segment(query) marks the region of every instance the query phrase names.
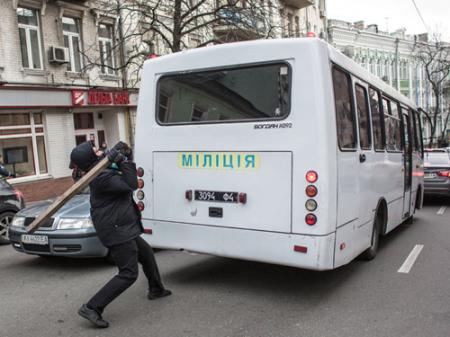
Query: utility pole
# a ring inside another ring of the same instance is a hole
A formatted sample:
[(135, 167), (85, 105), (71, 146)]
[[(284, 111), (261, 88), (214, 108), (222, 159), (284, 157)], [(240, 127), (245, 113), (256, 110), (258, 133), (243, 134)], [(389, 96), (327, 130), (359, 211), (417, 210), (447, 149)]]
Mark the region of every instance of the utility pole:
[(395, 51), (395, 59), (396, 83), (396, 87), (399, 92), (400, 90), (400, 80), (399, 61), (399, 42), (400, 42), (399, 38), (396, 38), (395, 41), (395, 46), (396, 44)]
[[(122, 77), (122, 90), (128, 90), (128, 79), (127, 62), (126, 58), (127, 52), (126, 45), (124, 39), (124, 35), (123, 18), (122, 14), (123, 10), (120, 5), (120, 0), (116, 0), (116, 9), (118, 17), (118, 22), (119, 46), (120, 62)], [(132, 132), (132, 121), (130, 108), (126, 106), (125, 111), (125, 117), (126, 129), (129, 137), (128, 142), (133, 149), (134, 146), (134, 138)]]

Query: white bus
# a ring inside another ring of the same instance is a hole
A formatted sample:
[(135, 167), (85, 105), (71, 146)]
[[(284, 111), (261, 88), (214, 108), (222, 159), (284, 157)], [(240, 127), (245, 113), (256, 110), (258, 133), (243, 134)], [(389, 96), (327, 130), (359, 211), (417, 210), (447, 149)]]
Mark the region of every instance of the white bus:
[(146, 61), (140, 89), (136, 126), (136, 160), (139, 167), (139, 190), (135, 196), (141, 209), (147, 240), (156, 247), (185, 250), (220, 256), (265, 262), (318, 270), (329, 270), (348, 263), (361, 254), (367, 259), (375, 257), (380, 236), (386, 234), (413, 215), (416, 208), (421, 208), (423, 188), (422, 142), (420, 120), (414, 103), (369, 73), (329, 45), (316, 38), (254, 41), (228, 44), (186, 51)]

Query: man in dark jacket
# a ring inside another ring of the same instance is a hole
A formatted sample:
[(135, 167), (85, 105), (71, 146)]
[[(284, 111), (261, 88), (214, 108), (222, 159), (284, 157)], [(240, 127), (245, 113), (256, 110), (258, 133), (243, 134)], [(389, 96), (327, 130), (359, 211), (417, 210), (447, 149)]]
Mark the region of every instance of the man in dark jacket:
[[(137, 182), (136, 165), (132, 161), (131, 149), (124, 143), (119, 142), (107, 155), (111, 162), (111, 166), (98, 175), (90, 184), (91, 217), (99, 238), (104, 245), (108, 247), (112, 258), (119, 269), (119, 273), (115, 276), (86, 303), (79, 309), (78, 313), (101, 329), (109, 326), (108, 322), (102, 319), (103, 309), (118, 296), (135, 282), (138, 276), (138, 262), (142, 265), (144, 273), (148, 280), (148, 292), (147, 297), (151, 300), (170, 295), (170, 291), (164, 288), (152, 250), (149, 244), (140, 236), (143, 230), (139, 211), (133, 199), (133, 191), (137, 189)], [(84, 142), (76, 147), (71, 154), (71, 161), (77, 168), (87, 172), (103, 157), (103, 152), (95, 150), (90, 142)]]

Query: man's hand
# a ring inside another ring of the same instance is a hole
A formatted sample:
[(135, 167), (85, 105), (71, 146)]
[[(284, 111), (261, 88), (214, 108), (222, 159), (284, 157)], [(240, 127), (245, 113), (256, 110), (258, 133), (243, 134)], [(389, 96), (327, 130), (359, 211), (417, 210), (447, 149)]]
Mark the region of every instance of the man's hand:
[(113, 148), (112, 150), (115, 150), (119, 152), (125, 157), (129, 160), (132, 161), (132, 150), (129, 146), (129, 145), (124, 142), (119, 141)]
[(118, 164), (124, 161), (126, 158), (121, 152), (113, 148), (108, 152), (107, 156), (110, 162)]
[(126, 151), (126, 149), (129, 149), (128, 143), (127, 145), (125, 142), (120, 141), (111, 149), (119, 151)]

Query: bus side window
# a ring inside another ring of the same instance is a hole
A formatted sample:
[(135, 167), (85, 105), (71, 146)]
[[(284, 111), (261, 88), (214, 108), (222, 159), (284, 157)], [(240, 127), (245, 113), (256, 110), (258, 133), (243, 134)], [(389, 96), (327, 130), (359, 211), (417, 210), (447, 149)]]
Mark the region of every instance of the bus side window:
[(333, 68), (332, 74), (333, 76), (333, 82), (335, 103), (337, 126), (338, 145), (341, 150), (356, 150), (356, 130), (355, 117), (352, 105), (351, 86), (350, 76), (337, 68)]
[(394, 121), (394, 133), (395, 147), (395, 151), (402, 151), (403, 149), (403, 135), (402, 137), (403, 132), (401, 111), (400, 111), (398, 103), (394, 101), (391, 101), (391, 111), (392, 117)]
[(418, 112), (417, 111), (413, 111), (415, 116), (415, 126), (417, 137), (417, 148), (423, 159), (423, 143), (422, 126), (420, 116)]
[(409, 119), (410, 123), (410, 130), (411, 140), (410, 138), (411, 146), (411, 151), (414, 152), (416, 151), (417, 147), (417, 137), (415, 127), (415, 122), (413, 113), (411, 109), (409, 108), (407, 108), (407, 112), (406, 113)]
[(402, 147), (402, 140), (401, 131), (402, 133), (401, 125), (401, 121), (398, 114), (398, 107), (397, 103), (388, 99), (384, 97), (382, 99), (383, 107), (383, 111), (385, 119), (384, 121), (385, 126), (386, 142), (386, 147), (387, 151), (392, 152), (397, 152), (401, 151)]
[(372, 88), (369, 88), (370, 105), (371, 109), (372, 117), (373, 128), (374, 140), (374, 146), (376, 151), (384, 151), (386, 142), (385, 140), (384, 127), (384, 122), (381, 109), (380, 95), (378, 91)]
[(382, 99), (382, 103), (384, 118), (385, 131), (386, 141), (386, 147), (387, 151), (394, 151), (395, 149), (394, 132), (394, 126), (392, 122), (390, 107), (390, 101), (384, 97)]
[(369, 113), (367, 92), (365, 88), (360, 85), (356, 84), (355, 87), (356, 104), (357, 108), (359, 129), (360, 147), (365, 150), (370, 150), (372, 146), (371, 145), (371, 135), (370, 118)]

